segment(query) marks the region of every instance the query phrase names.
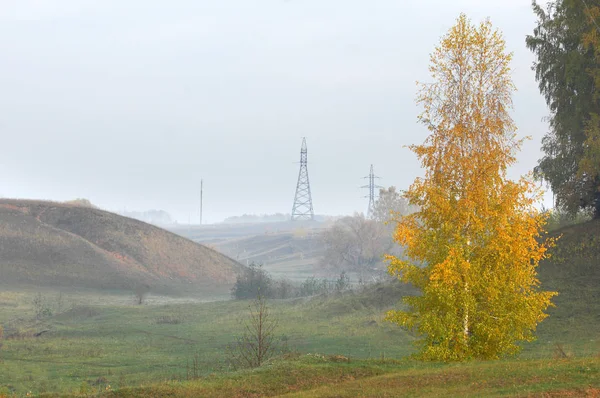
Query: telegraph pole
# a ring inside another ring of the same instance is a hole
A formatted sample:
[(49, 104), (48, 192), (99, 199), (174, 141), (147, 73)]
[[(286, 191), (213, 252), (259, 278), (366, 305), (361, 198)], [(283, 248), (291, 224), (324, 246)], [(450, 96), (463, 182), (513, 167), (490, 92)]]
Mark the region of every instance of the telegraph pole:
[(203, 179), (201, 179), (200, 199), (200, 225), (202, 225), (203, 221)]

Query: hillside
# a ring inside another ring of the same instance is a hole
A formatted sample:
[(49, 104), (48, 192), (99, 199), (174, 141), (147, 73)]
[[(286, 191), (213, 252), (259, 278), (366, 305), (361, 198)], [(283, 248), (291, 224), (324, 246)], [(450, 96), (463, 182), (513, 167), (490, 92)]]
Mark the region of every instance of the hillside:
[(275, 278), (282, 278), (300, 282), (313, 275), (319, 275), (320, 268), (318, 264), (323, 255), (325, 248), (319, 234), (315, 232), (300, 236), (291, 232), (281, 232), (267, 235), (257, 235), (236, 239), (232, 239), (214, 244), (215, 248), (221, 252), (232, 257), (245, 264), (253, 262), (263, 264), (264, 268)]
[(199, 243), (205, 244), (234, 259), (243, 264), (260, 263), (274, 277), (301, 282), (314, 275), (322, 277), (323, 269), (318, 265), (326, 249), (320, 235), (327, 224), (315, 222), (275, 222), (269, 223), (190, 226), (166, 227), (171, 231)]
[(27, 284), (49, 286), (68, 286), (98, 288), (130, 288), (144, 283), (151, 287), (174, 288), (192, 285), (230, 285), (243, 267), (235, 261), (211, 249), (169, 232), (139, 221), (89, 207), (48, 202), (0, 199), (0, 280), (2, 284)]
[(598, 354), (600, 347), (600, 220), (593, 220), (588, 222), (563, 228), (551, 233), (550, 236), (559, 237), (556, 246), (550, 250), (551, 258), (540, 263), (539, 270), (539, 277), (543, 289), (558, 292), (558, 296), (552, 300), (556, 306), (548, 309), (549, 317), (539, 325), (538, 330), (539, 341), (535, 345), (547, 345), (549, 350), (554, 349), (557, 343), (562, 344), (578, 354)]

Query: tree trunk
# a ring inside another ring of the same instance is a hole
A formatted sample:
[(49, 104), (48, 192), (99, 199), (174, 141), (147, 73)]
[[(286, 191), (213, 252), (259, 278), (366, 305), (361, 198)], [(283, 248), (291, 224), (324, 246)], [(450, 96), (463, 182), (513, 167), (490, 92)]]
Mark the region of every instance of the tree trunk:
[[(468, 342), (470, 332), (469, 327), (469, 312), (468, 307), (466, 304), (464, 309), (463, 324), (463, 335), (465, 346), (468, 346), (469, 340)], [(469, 292), (469, 287), (467, 282), (464, 289), (465, 291), (465, 300), (468, 296)]]

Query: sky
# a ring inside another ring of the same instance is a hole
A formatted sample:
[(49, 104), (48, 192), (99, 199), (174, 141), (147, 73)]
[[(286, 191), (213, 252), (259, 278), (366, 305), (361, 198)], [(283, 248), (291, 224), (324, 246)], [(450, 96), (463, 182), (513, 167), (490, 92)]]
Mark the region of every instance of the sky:
[(513, 78), (518, 90), (515, 94), (513, 116), (521, 136), (530, 136), (509, 175), (514, 178), (531, 170), (541, 155), (540, 142), (548, 127), (542, 119), (549, 114), (530, 67), (535, 57), (525, 48), (525, 36), (533, 31), (535, 20), (529, 0), (422, 0), (409, 2), (392, 0), (71, 0), (0, 0), (0, 196), (64, 201), (82, 197), (109, 211), (164, 209), (181, 223), (199, 223), (200, 179), (204, 179), (204, 222), (212, 223), (240, 214), (291, 213), (297, 178), (302, 137), (308, 140), (308, 167), (314, 211), (318, 214), (340, 215), (367, 210), (365, 178), (372, 163), (380, 185), (406, 189), (421, 172), (416, 156), (404, 146), (423, 142), (428, 131), (417, 123), (416, 81), (428, 82), (429, 55), (462, 11), (476, 23), (487, 17), (504, 33), (508, 50), (514, 52)]

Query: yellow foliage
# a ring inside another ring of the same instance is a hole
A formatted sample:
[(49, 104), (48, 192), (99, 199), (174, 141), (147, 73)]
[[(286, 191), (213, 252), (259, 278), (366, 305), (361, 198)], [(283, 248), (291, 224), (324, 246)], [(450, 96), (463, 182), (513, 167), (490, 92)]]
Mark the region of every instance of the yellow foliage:
[(472, 25), (465, 15), (461, 15), (431, 56), (430, 72), (434, 83), (421, 84), (417, 101), (424, 109), (419, 119), (431, 132), (422, 145), (411, 146), (425, 171), (424, 178), (417, 178), (405, 194), (411, 205), (417, 206), (420, 210), (399, 220), (394, 237), (405, 249), (405, 259), (388, 256), (390, 274), (419, 288), (423, 295), (404, 299), (409, 310), (388, 312), (387, 319), (417, 332), (421, 337), (421, 358), (435, 360), (463, 360), (473, 358), (495, 359), (518, 351), (517, 341), (532, 341), (536, 325), (546, 317), (545, 311), (556, 293), (540, 291), (536, 268), (554, 242), (542, 238), (545, 216), (534, 207), (541, 195), (530, 175), (513, 182), (506, 177), (507, 168), (515, 162), (515, 154), (524, 140), (516, 138), (516, 128), (508, 112), (512, 105), (512, 93), (515, 89), (510, 76), (511, 54), (505, 52), (505, 41), (488, 20), (477, 26)]

